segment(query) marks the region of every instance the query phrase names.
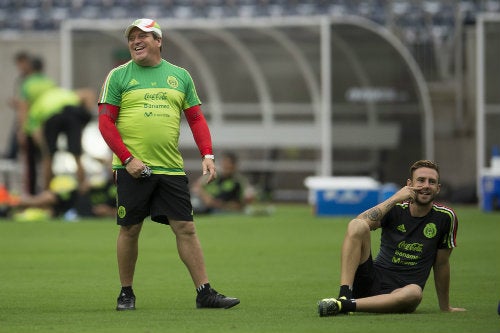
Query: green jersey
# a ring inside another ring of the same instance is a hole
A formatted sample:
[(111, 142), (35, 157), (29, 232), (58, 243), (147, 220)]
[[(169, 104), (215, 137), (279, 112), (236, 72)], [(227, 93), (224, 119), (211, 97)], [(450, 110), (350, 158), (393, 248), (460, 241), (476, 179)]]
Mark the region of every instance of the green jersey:
[[(197, 95), (193, 81), (188, 71), (172, 64), (162, 59), (159, 65), (151, 67), (145, 67), (137, 65), (132, 60), (111, 70), (103, 84), (98, 102), (120, 106), (116, 126), (125, 145), (132, 155), (138, 158), (151, 168), (154, 173), (177, 175), (184, 175), (184, 165), (178, 146), (181, 117), (183, 110), (201, 103)], [(114, 154), (113, 159), (113, 169), (123, 168), (119, 158)]]
[(51, 79), (45, 75), (40, 73), (35, 73), (28, 76), (23, 82), (21, 88), (21, 92), (22, 98), (31, 104), (35, 102), (36, 99), (40, 96), (46, 91), (56, 86), (55, 82)]

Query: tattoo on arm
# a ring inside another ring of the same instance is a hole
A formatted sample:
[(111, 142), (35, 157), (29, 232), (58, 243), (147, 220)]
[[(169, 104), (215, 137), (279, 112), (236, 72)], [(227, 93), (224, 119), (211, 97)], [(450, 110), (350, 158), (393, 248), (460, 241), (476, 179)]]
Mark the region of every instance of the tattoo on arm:
[(390, 201), (392, 202), (388, 202), (380, 208), (377, 206), (370, 209), (363, 214), (363, 217), (367, 218), (368, 220), (377, 222), (381, 220), (384, 215), (394, 206), (395, 202)]
[(385, 211), (387, 212), (398, 202), (389, 201), (391, 202), (387, 202), (384, 207)]
[(371, 221), (379, 221), (383, 216), (382, 212), (379, 208), (375, 207), (370, 209), (364, 214), (366, 218), (367, 218)]

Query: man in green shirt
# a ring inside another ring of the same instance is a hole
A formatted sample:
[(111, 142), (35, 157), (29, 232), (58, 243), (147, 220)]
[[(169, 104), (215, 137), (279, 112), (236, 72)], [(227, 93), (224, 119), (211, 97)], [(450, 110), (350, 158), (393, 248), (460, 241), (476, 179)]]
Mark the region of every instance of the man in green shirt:
[(26, 192), (32, 195), (36, 194), (39, 190), (38, 171), (38, 167), (40, 152), (40, 148), (33, 136), (25, 131), (25, 125), (28, 120), (30, 107), (37, 99), (41, 95), (47, 90), (56, 86), (55, 82), (43, 73), (44, 68), (43, 59), (26, 55), (26, 60), (30, 65), (26, 64), (27, 70), (23, 76), (22, 82), (20, 86), (20, 98), (16, 101), (16, 106), (18, 121), (18, 132), (17, 136), (19, 147), (23, 154), (23, 158), (26, 164)]
[(179, 255), (190, 273), (197, 291), (196, 304), (197, 308), (229, 308), (239, 304), (240, 300), (222, 295), (210, 287), (200, 244), (194, 224), (187, 177), (184, 171), (183, 160), (178, 149), (181, 115), (186, 117), (201, 155), (202, 170), (209, 183), (216, 178), (216, 174), (210, 132), (200, 107), (200, 102), (190, 75), (186, 70), (168, 62), (161, 57), (162, 33), (159, 25), (152, 19), (137, 19), (125, 31), (132, 60), (111, 70), (105, 79), (99, 99), (99, 128), (105, 141), (114, 153), (112, 165), (116, 175), (117, 191), (117, 223), (120, 227), (117, 245), (117, 252), (121, 289), (117, 301), (117, 310), (134, 310), (136, 298), (132, 286), (138, 251), (138, 239), (145, 217), (150, 216), (153, 221), (169, 225), (176, 236)]

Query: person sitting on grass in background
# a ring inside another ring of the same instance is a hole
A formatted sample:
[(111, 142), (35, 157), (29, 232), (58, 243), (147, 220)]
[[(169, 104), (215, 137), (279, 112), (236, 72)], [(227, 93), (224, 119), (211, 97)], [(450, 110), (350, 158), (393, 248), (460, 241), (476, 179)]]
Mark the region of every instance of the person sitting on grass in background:
[(241, 212), (245, 209), (246, 201), (245, 195), (246, 181), (238, 172), (238, 160), (235, 154), (227, 152), (222, 154), (221, 163), (221, 171), (216, 179), (210, 183), (206, 183), (205, 177), (200, 177), (195, 183), (192, 188), (193, 197), (192, 199), (194, 212), (202, 214), (207, 213), (234, 212)]
[[(108, 169), (106, 173), (90, 175), (88, 183), (88, 188), (84, 193), (80, 192), (80, 199), (77, 206), (78, 214), (82, 217), (116, 217), (117, 212), (116, 201), (117, 191), (113, 173), (111, 169)], [(94, 160), (107, 166), (111, 161), (107, 158), (94, 157)]]
[[(410, 167), (410, 174), (405, 186), (385, 201), (359, 215), (349, 222), (342, 247), (341, 260), (340, 289), (338, 298), (326, 298), (318, 301), (318, 312), (320, 316), (332, 316), (342, 313), (359, 312), (394, 313), (413, 313), (422, 300), (423, 290), (432, 267), (439, 306), (442, 311), (456, 312), (466, 310), (462, 308), (451, 307), (449, 300), (450, 274), (450, 264), (449, 260), (452, 250), (456, 245), (458, 220), (453, 210), (434, 202), (441, 188), (438, 165), (428, 160), (419, 160)], [(372, 261), (370, 232), (382, 227), (380, 250), (378, 256)]]
[(42, 215), (45, 218), (62, 218), (74, 220), (77, 217), (75, 208), (78, 198), (78, 183), (73, 175), (57, 175), (51, 179), (48, 190), (44, 190), (34, 195), (26, 194), (22, 195), (14, 202), (11, 205), (14, 220), (30, 220), (27, 216), (31, 216), (30, 209), (37, 209), (46, 213)]

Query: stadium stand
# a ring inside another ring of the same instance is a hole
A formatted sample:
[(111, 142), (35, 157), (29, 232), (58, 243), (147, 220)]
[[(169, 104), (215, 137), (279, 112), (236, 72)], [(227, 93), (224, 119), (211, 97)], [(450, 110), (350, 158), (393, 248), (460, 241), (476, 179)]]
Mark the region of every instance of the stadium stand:
[[(77, 19), (123, 19), (139, 17), (173, 18), (178, 19), (207, 18), (216, 19), (227, 18), (275, 17), (286, 16), (329, 15), (337, 16), (350, 15), (364, 17), (388, 28), (400, 38), (412, 51), (418, 63), (422, 65), (424, 73), (429, 80), (438, 80), (449, 74), (445, 69), (435, 67), (448, 63), (446, 59), (452, 56), (451, 51), (445, 47), (450, 44), (459, 21), (473, 21), (475, 12), (500, 12), (500, 2), (493, 0), (440, 0), (424, 0), (420, 1), (402, 0), (361, 0), (355, 1), (333, 0), (195, 0), (143, 0), (139, 1), (123, 0), (45, 0), (41, 1), (29, 0), (0, 0), (0, 31), (7, 33), (11, 31), (56, 31), (64, 20)], [(440, 59), (429, 65), (425, 50), (429, 48), (428, 43), (432, 46)]]
[[(75, 19), (122, 19), (142, 17), (174, 18), (178, 19), (209, 18), (213, 19), (321, 15), (354, 15), (369, 19), (390, 29), (406, 44), (410, 46), (419, 63), (423, 63), (426, 59), (418, 59), (425, 44), (430, 43), (437, 47), (447, 42), (454, 34), (458, 20), (474, 20), (474, 14), (478, 12), (500, 12), (500, 2), (493, 0), (443, 0), (424, 0), (420, 1), (402, 0), (360, 0), (356, 1), (334, 0), (209, 0), (143, 0), (139, 1), (123, 0), (71, 0), (0, 0), (0, 31), (7, 33), (11, 31), (53, 31), (58, 29), (64, 20)], [(435, 72), (428, 73), (424, 71), (432, 79), (437, 79)], [(438, 53), (445, 50), (441, 47)], [(441, 57), (450, 57), (446, 54)]]
[(431, 0), (418, 1), (404, 0), (369, 0), (355, 1), (333, 0), (307, 0), (303, 1), (291, 0), (145, 0), (138, 1), (124, 0), (44, 0), (40, 1), (30, 0), (1, 0), (0, 5), (0, 24), (1, 29), (44, 30), (58, 29), (62, 20), (76, 18), (99, 19), (106, 18), (126, 18), (142, 16), (185, 18), (203, 17), (210, 18), (310, 15), (356, 15), (368, 18), (382, 25), (394, 25), (411, 29), (412, 33), (406, 31), (405, 36), (410, 39), (417, 38), (426, 38), (426, 33), (418, 33), (422, 29), (427, 30), (426, 25), (431, 22), (436, 34), (441, 35), (441, 29), (452, 28), (457, 9), (467, 15), (476, 12), (494, 12), (500, 10), (499, 1), (477, 1), (467, 0), (457, 1), (447, 0), (443, 1)]

